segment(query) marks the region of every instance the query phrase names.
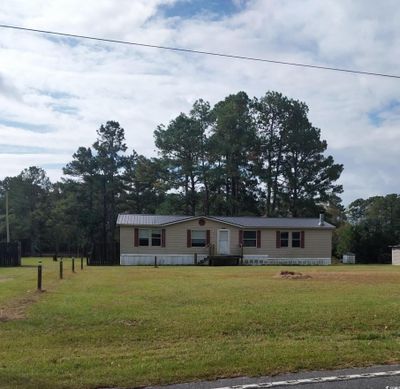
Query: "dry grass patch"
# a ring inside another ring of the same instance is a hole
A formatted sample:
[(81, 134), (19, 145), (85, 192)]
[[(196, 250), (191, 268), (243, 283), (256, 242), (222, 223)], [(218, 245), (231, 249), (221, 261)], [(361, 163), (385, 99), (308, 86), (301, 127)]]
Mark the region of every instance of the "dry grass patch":
[(23, 298), (12, 300), (8, 304), (4, 306), (0, 306), (0, 322), (4, 322), (14, 320), (21, 320), (26, 318), (26, 314), (30, 306), (39, 300), (40, 297), (43, 292), (37, 292), (30, 294)]

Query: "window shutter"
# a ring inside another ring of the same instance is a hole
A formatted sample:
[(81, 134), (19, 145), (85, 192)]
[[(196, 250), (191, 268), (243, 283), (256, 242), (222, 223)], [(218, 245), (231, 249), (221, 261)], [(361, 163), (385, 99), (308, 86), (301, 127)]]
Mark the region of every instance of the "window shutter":
[(210, 243), (210, 230), (207, 230), (206, 233), (206, 245), (209, 245)]
[(162, 229), (161, 240), (161, 245), (162, 247), (166, 247), (166, 230), (164, 229)]
[(276, 231), (276, 248), (280, 248), (281, 247), (280, 236), (280, 231)]
[(191, 247), (191, 230), (187, 230), (187, 247)]
[(139, 230), (138, 228), (134, 228), (134, 246), (137, 247), (139, 246)]
[(256, 239), (256, 246), (257, 248), (261, 248), (261, 230), (257, 230)]
[(301, 245), (300, 243), (301, 248), (304, 248), (305, 246), (305, 232), (303, 231), (302, 230), (300, 235), (301, 237)]
[(243, 244), (243, 230), (239, 230), (239, 246), (242, 246)]

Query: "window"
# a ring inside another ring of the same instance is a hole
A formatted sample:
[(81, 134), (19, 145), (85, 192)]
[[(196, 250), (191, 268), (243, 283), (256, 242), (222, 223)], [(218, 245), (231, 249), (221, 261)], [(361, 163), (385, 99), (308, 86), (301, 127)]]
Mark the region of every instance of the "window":
[(149, 246), (149, 234), (150, 230), (146, 229), (139, 229), (139, 246)]
[(280, 247), (288, 247), (289, 239), (289, 232), (281, 232), (280, 235)]
[(301, 247), (301, 233), (299, 232), (292, 232), (292, 247)]
[(195, 230), (191, 231), (191, 246), (194, 247), (205, 247), (206, 245), (206, 231), (198, 231)]
[(161, 246), (161, 239), (162, 241), (161, 234), (161, 230), (159, 229), (153, 229), (155, 230), (147, 229), (139, 229), (139, 246)]
[(256, 231), (244, 231), (243, 234), (243, 246), (246, 247), (256, 247), (257, 245), (257, 235)]
[(157, 229), (151, 231), (151, 245), (154, 246), (161, 246), (161, 230)]

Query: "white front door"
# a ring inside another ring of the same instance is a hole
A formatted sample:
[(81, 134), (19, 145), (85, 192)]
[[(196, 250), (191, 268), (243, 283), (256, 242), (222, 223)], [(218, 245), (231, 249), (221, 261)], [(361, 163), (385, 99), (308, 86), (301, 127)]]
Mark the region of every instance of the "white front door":
[(230, 239), (229, 230), (221, 229), (222, 230), (218, 230), (218, 254), (223, 255), (229, 255), (230, 253)]

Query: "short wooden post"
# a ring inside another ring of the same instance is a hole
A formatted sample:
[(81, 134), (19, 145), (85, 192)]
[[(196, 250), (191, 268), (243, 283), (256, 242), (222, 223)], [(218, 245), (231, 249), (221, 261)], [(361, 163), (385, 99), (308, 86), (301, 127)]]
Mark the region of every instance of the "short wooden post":
[(75, 259), (76, 258), (72, 257), (72, 272), (75, 273)]
[(244, 248), (243, 244), (242, 243), (241, 246), (241, 253), (240, 260), (240, 264), (243, 265)]
[(157, 262), (157, 256), (155, 256), (154, 261), (154, 267), (157, 268), (158, 267)]
[(42, 263), (40, 260), (38, 264), (37, 282), (37, 288), (40, 292), (42, 289)]
[(198, 254), (196, 253), (194, 253), (194, 264), (197, 265), (198, 263)]
[(63, 261), (64, 260), (60, 259), (59, 266), (59, 278), (62, 279), (63, 279)]
[(83, 257), (81, 257), (81, 270), (83, 270), (83, 265), (84, 267), (83, 262)]

